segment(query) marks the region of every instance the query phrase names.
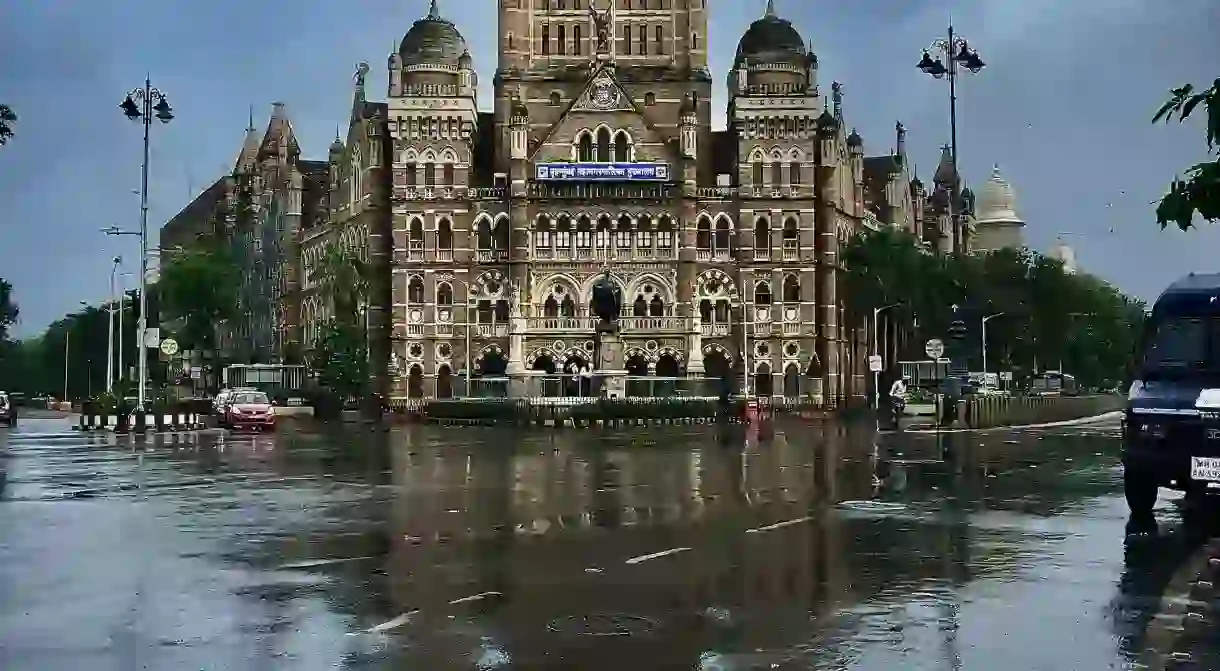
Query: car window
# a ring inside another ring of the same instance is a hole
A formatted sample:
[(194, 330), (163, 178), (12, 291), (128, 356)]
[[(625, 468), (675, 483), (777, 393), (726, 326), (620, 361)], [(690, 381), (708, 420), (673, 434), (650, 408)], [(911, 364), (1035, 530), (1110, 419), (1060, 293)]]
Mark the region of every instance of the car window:
[(1144, 365), (1149, 368), (1174, 367), (1184, 367), (1203, 364), (1209, 356), (1209, 340), (1214, 329), (1209, 319), (1179, 317), (1166, 319), (1157, 324), (1149, 336), (1145, 350)]
[(234, 404), (269, 404), (268, 396), (264, 393), (240, 393), (242, 394), (235, 395), (233, 401)]

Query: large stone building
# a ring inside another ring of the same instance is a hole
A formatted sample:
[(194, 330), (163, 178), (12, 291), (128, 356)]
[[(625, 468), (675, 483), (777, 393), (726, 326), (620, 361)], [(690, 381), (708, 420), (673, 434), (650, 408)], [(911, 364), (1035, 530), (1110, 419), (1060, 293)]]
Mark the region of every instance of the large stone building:
[[(368, 66), (360, 67), (348, 133), (330, 151), (331, 224), (303, 233), (304, 278), (329, 244), (342, 243), (364, 255), (379, 278), (368, 310), (375, 368), (389, 396), (447, 395), (465, 371), (516, 378), (591, 364), (594, 320), (588, 310), (591, 283), (607, 269), (624, 291), (627, 368), (632, 375), (732, 377), (762, 394), (838, 398), (864, 392), (865, 371), (858, 329), (845, 327), (846, 309), (836, 287), (838, 248), (862, 227), (894, 224), (939, 241), (941, 230), (922, 231), (924, 195), (908, 175), (901, 125), (896, 154), (866, 160), (862, 140), (845, 122), (841, 85), (821, 86), (817, 58), (770, 1), (741, 38), (728, 80), (727, 130), (713, 130), (707, 47), (710, 3), (556, 1), (505, 0), (500, 3), (498, 59), (491, 112), (481, 112), (474, 56), (456, 26), (432, 3), (430, 13), (413, 24), (389, 60), (385, 103), (366, 100)], [(328, 314), (325, 300), (306, 282), (301, 311), (307, 343)]]
[[(208, 187), (161, 228), (159, 245), (166, 262), (180, 248), (187, 248), (204, 241), (227, 246), (237, 264), (240, 276), (234, 317), (218, 327), (222, 352), (227, 360), (245, 363), (297, 363), (303, 349), (299, 327), (300, 233), (314, 222), (326, 220), (328, 213), (325, 204), (328, 162), (302, 160), (299, 145), (282, 103), (275, 103), (266, 129), (261, 135), (254, 126), (253, 112), (233, 169)], [(183, 365), (198, 364), (189, 351), (181, 355)]]

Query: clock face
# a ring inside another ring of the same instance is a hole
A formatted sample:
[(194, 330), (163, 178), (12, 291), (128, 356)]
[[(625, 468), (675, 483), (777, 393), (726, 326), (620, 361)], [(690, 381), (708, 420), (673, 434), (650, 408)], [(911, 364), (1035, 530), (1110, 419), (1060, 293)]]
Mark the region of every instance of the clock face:
[(619, 95), (616, 87), (611, 82), (603, 81), (595, 84), (591, 90), (590, 99), (592, 105), (601, 109), (608, 109), (614, 107), (618, 102)]

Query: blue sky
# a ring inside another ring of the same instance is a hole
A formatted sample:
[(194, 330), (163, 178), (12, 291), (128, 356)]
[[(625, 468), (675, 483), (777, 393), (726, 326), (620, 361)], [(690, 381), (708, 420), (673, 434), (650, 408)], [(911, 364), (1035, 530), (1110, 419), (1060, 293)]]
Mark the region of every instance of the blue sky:
[[(19, 113), (18, 135), (0, 153), (0, 275), (14, 284), (23, 315), (17, 334), (34, 334), (82, 301), (105, 300), (111, 256), (138, 258), (133, 238), (107, 238), (97, 231), (104, 226), (138, 224), (139, 128), (123, 118), (116, 105), (149, 71), (178, 113), (172, 125), (154, 127), (150, 227), (157, 227), (233, 164), (251, 104), (261, 129), (273, 101), (285, 101), (307, 157), (320, 158), (349, 109), (353, 71), (358, 61), (370, 62), (375, 93), (384, 93), (385, 60), (414, 20), (426, 13), (428, 0), (317, 0), (308, 3), (232, 0), (193, 2), (43, 0), (2, 3), (0, 20), (0, 99)], [(1175, 277), (1190, 270), (1215, 270), (1220, 231), (1158, 232), (1151, 203), (1176, 171), (1205, 157), (1200, 124), (1153, 126), (1148, 121), (1170, 87), (1189, 80), (1204, 85), (1218, 75), (1220, 8), (1213, 0), (925, 0), (775, 0), (778, 13), (792, 20), (820, 57), (822, 82), (843, 81), (847, 121), (862, 133), (869, 156), (890, 151), (896, 119), (909, 129), (909, 150), (926, 180), (948, 135), (947, 87), (914, 69), (921, 50), (953, 21), (990, 66), (959, 86), (959, 140), (962, 170), (977, 186), (997, 162), (1016, 189), (1030, 245), (1045, 250), (1064, 232), (1083, 266), (1135, 294), (1150, 298)], [(707, 0), (712, 10), (713, 75), (719, 84), (715, 104), (723, 121), (723, 78), (740, 34), (763, 10), (766, 0)], [(455, 20), (471, 46), (482, 82), (490, 83), (494, 70), (495, 0), (441, 0), (442, 14)]]

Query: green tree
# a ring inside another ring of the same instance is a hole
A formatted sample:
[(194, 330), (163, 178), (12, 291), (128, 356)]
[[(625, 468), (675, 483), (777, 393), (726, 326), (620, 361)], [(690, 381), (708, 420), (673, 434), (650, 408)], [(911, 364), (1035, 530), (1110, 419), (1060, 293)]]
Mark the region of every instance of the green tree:
[(1168, 121), (1176, 117), (1180, 122), (1184, 122), (1199, 107), (1206, 109), (1205, 134), (1208, 154), (1216, 157), (1211, 160), (1198, 163), (1186, 169), (1184, 178), (1175, 178), (1157, 208), (1157, 221), (1164, 230), (1171, 222), (1183, 231), (1193, 227), (1196, 215), (1209, 222), (1220, 220), (1220, 77), (1208, 88), (1199, 92), (1190, 84), (1171, 90), (1170, 97), (1161, 107), (1153, 118), (1153, 122)]
[(14, 134), (13, 126), (18, 120), (17, 116), (9, 105), (0, 104), (0, 146), (4, 146)]
[(9, 329), (17, 319), (20, 313), (19, 308), (13, 297), (13, 287), (9, 282), (0, 277), (0, 341), (6, 340)]
[(161, 314), (164, 319), (180, 321), (181, 326), (176, 330), (184, 348), (212, 352), (214, 361), (219, 361), (219, 327), (226, 320), (234, 316), (237, 299), (239, 272), (226, 247), (209, 241), (192, 248), (179, 251), (172, 255), (161, 270), (158, 286), (161, 296)]
[(315, 342), (310, 344), (309, 361), (321, 385), (342, 397), (363, 396), (368, 389), (369, 377), (367, 338), (364, 310), (367, 304), (369, 289), (369, 266), (359, 255), (338, 245), (332, 245), (327, 249), (311, 272), (311, 280), (315, 283), (331, 315)]

